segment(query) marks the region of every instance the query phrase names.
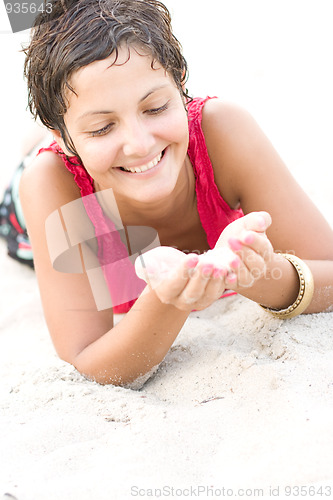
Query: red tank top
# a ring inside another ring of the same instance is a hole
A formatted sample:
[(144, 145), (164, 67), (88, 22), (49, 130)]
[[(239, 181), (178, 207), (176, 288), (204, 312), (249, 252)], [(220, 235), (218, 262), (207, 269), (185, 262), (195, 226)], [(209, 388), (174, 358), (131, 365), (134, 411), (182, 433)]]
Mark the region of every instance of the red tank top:
[[(81, 193), (87, 214), (94, 225), (99, 250), (98, 256), (110, 293), (113, 306), (114, 313), (125, 313), (130, 309), (144, 288), (146, 283), (138, 278), (134, 272), (133, 263), (129, 260), (127, 247), (122, 242), (113, 222), (105, 216), (96, 198), (89, 196), (95, 192), (93, 180), (77, 157), (67, 157), (55, 141), (49, 147), (40, 149), (39, 154), (44, 151), (52, 151), (61, 157), (66, 168), (72, 173)], [(213, 248), (223, 229), (231, 222), (243, 216), (242, 209), (232, 210), (223, 199), (215, 183), (213, 169), (208, 153), (201, 125), (202, 117), (202, 110), (205, 103), (210, 97), (204, 98), (194, 98), (187, 106), (188, 111), (189, 139), (188, 153), (196, 179), (196, 186), (197, 208), (202, 226), (206, 233), (209, 247)], [(130, 275), (131, 290), (124, 289), (123, 284), (124, 275)], [(121, 297), (123, 288), (124, 301)]]

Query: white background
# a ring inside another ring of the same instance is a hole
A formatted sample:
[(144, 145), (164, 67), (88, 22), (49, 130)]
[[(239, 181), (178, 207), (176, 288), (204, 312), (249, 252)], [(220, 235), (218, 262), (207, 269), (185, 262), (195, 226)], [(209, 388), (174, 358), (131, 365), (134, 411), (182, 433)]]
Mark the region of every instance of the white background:
[[(187, 87), (192, 95), (215, 95), (242, 105), (252, 113), (298, 180), (325, 213), (326, 217), (333, 222), (332, 212), (333, 188), (333, 51), (332, 4), (330, 0), (196, 0), (165, 0), (172, 14), (174, 30), (182, 45), (189, 65), (190, 77)], [(2, 99), (0, 127), (1, 146), (0, 187), (8, 180), (20, 156), (22, 138), (26, 135), (30, 125), (30, 116), (25, 110), (27, 101), (22, 72), (24, 56), (19, 52), (21, 43), (28, 41), (28, 31), (12, 34), (2, 1), (0, 7), (0, 35), (1, 67), (0, 92)]]

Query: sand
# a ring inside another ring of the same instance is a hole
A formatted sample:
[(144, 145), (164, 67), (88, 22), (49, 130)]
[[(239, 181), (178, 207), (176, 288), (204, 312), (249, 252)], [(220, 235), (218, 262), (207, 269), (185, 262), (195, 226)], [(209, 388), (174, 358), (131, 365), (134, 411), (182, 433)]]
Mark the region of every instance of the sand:
[[(204, 311), (192, 313), (156, 374), (139, 390), (98, 385), (85, 379), (70, 365), (57, 358), (44, 321), (34, 272), (7, 257), (4, 242), (0, 241), (1, 298), (0, 305), (0, 499), (10, 499), (9, 493), (19, 500), (100, 500), (140, 498), (214, 498), (243, 496), (264, 498), (285, 497), (290, 486), (304, 486), (305, 498), (329, 498), (333, 493), (333, 312), (302, 316), (286, 321), (275, 319), (249, 300), (236, 296), (222, 299)], [(175, 24), (192, 68), (192, 91), (195, 95), (216, 94), (241, 102), (255, 115), (299, 181), (333, 226), (332, 152), (333, 114), (331, 51), (333, 40), (329, 14), (330, 2), (323, 1), (313, 10), (311, 3), (297, 0), (292, 3), (281, 0), (277, 9), (267, 1), (239, 2), (211, 2), (221, 8), (221, 16), (212, 16), (212, 9), (200, 10), (201, 2), (170, 0), (168, 4), (176, 15)], [(1, 135), (3, 159), (0, 170), (0, 187), (4, 186), (19, 156), (18, 145), (26, 133), (27, 116), (23, 111), (23, 85), (17, 76), (21, 70), (22, 58), (13, 56), (21, 37), (2, 35), (0, 40), (6, 77), (0, 84), (4, 96)], [(194, 23), (200, 19), (202, 29), (213, 38), (215, 51), (222, 47), (218, 66), (204, 54)], [(199, 67), (198, 60), (208, 65), (206, 70)], [(292, 498), (300, 495), (300, 490), (294, 489)]]
[(231, 297), (220, 300), (204, 311), (192, 313), (156, 374), (139, 390), (99, 385), (85, 379), (70, 365), (57, 358), (44, 323), (34, 272), (7, 258), (1, 245), (1, 267), (12, 280), (2, 296), (0, 350), (0, 429), (2, 449), (0, 491), (10, 493), (20, 500), (125, 499), (134, 497), (139, 488), (149, 496), (149, 489), (168, 487), (186, 495), (187, 489), (202, 486), (236, 491), (240, 488), (263, 490), (268, 496), (271, 488), (299, 485), (333, 485), (333, 312), (298, 317), (288, 321), (274, 319), (249, 300), (239, 297)]

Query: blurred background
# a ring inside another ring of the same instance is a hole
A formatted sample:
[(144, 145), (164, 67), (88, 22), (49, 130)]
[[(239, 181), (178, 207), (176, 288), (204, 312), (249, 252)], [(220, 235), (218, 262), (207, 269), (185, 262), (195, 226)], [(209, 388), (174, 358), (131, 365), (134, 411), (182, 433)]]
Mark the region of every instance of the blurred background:
[[(333, 68), (332, 61), (333, 55), (332, 0), (214, 0), (164, 0), (172, 14), (175, 34), (182, 43), (189, 66), (190, 76), (187, 86), (193, 96), (217, 95), (223, 99), (234, 101), (248, 109), (259, 123), (297, 179), (333, 225)], [(0, 6), (0, 34), (1, 68), (0, 90), (2, 99), (0, 127), (1, 152), (0, 175), (0, 196), (21, 156), (22, 146), (26, 144), (32, 121), (26, 108), (27, 100), (24, 80), (22, 75), (24, 56), (20, 51), (22, 43), (27, 43), (29, 36), (28, 30), (12, 35), (3, 2)]]

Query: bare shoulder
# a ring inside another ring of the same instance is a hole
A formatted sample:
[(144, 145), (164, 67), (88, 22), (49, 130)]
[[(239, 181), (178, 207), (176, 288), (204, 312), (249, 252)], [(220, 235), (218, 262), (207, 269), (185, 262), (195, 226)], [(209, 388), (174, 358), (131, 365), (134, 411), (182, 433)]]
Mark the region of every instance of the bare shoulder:
[(209, 130), (211, 127), (213, 132), (214, 125), (215, 126), (221, 127), (221, 131), (227, 133), (243, 125), (243, 126), (250, 122), (254, 123), (254, 119), (248, 111), (235, 103), (217, 98), (206, 100), (203, 110), (202, 121), (203, 127)]
[(212, 139), (222, 136), (231, 143), (233, 139), (239, 140), (239, 134), (242, 134), (246, 132), (258, 133), (260, 129), (252, 115), (244, 108), (232, 102), (215, 98), (207, 100), (203, 108), (202, 121), (202, 125), (205, 135)]
[(239, 173), (240, 161), (240, 153), (248, 148), (254, 148), (260, 134), (260, 129), (251, 115), (244, 109), (236, 104), (218, 99), (210, 99), (205, 103), (202, 116), (202, 127), (204, 134), (209, 155), (212, 162), (216, 184), (219, 188), (223, 197), (232, 209), (238, 208), (240, 204), (239, 182), (235, 183), (235, 177)]
[(80, 192), (74, 180), (73, 176), (66, 168), (62, 160), (54, 152), (46, 151), (37, 156), (33, 160), (23, 173), (20, 183), (20, 199), (30, 240), (32, 244), (34, 256), (35, 266), (38, 269), (40, 263), (46, 260), (47, 247), (45, 237), (45, 223), (48, 217), (63, 206), (79, 198)]
[(231, 166), (236, 162), (232, 162), (233, 158), (237, 158), (237, 162), (251, 151), (253, 152), (265, 146), (273, 149), (272, 145), (252, 115), (244, 108), (234, 103), (217, 99), (211, 99), (205, 103), (203, 110), (202, 121), (202, 126), (206, 141), (209, 153), (214, 159), (223, 158), (227, 166)]
[(22, 176), (20, 187), (20, 195), (23, 201), (28, 198), (29, 201), (42, 202), (44, 208), (47, 200), (55, 202), (58, 196), (60, 204), (63, 198), (75, 199), (80, 196), (80, 192), (74, 181), (73, 175), (66, 169), (62, 160), (54, 153), (50, 151), (45, 151), (37, 156), (25, 170)]
[[(270, 213), (273, 222), (267, 233), (276, 250), (294, 252), (302, 258), (317, 259), (331, 259), (333, 254), (333, 233), (326, 220), (297, 182), (259, 125), (249, 112), (234, 104), (215, 99), (206, 102), (203, 112), (202, 126), (209, 155), (213, 166), (215, 181), (223, 198), (233, 208), (241, 207), (244, 213), (263, 210)], [(326, 240), (327, 244), (323, 246), (321, 242)]]

